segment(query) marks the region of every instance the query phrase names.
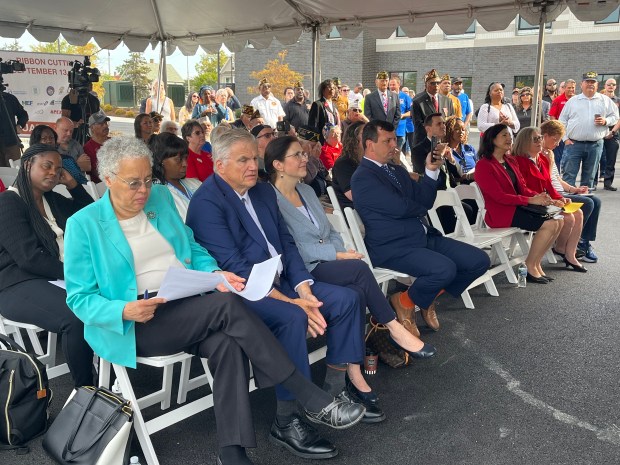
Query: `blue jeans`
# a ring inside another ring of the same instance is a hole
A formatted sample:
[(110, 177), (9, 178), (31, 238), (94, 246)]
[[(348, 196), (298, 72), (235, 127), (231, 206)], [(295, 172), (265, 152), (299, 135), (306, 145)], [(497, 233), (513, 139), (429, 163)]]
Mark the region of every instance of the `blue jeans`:
[(565, 146), (561, 164), (562, 179), (570, 185), (576, 185), (576, 178), (581, 166), (581, 178), (580, 185), (591, 187), (595, 187), (594, 177), (599, 164), (603, 148), (603, 139), (595, 142), (576, 142)]
[(595, 195), (590, 196), (586, 196), (575, 194), (569, 194), (565, 193), (563, 196), (569, 198), (573, 202), (583, 203), (584, 204), (581, 208), (583, 215), (583, 227), (581, 239), (588, 242), (596, 239), (597, 228), (601, 204), (600, 198)]

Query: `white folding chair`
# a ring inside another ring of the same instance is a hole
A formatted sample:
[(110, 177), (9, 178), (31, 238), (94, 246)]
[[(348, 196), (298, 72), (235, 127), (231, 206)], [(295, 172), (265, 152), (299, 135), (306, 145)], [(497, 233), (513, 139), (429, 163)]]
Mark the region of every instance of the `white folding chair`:
[(16, 160), (9, 160), (9, 164), (11, 168), (19, 169), (21, 166), (21, 158), (20, 158)]
[(96, 188), (99, 198), (103, 197), (107, 189), (106, 183), (102, 181), (96, 184)]
[(334, 209), (333, 214), (326, 214), (333, 228), (338, 232), (339, 232), (343, 240), (346, 250), (355, 249), (355, 245), (348, 226), (343, 215), (342, 211)]
[[(493, 280), (494, 275), (509, 270), (514, 274), (511, 267), (508, 263), (508, 258), (503, 246), (502, 237), (498, 235), (486, 234), (477, 234), (472, 230), (458, 194), (455, 190), (446, 190), (444, 191), (438, 191), (435, 202), (432, 208), (428, 211), (428, 215), (434, 227), (440, 231), (444, 236), (466, 243), (481, 249), (488, 249), (495, 250), (496, 254), (501, 257), (499, 265), (488, 270), (481, 276), (471, 283), (468, 287), (461, 295), (466, 308), (475, 308), (472, 300), (469, 294), (469, 290), (482, 284), (484, 284), (487, 291), (491, 296), (499, 296), (498, 292)], [(445, 234), (436, 210), (440, 207), (449, 207), (453, 209), (456, 219), (455, 231), (449, 234)]]
[(53, 191), (64, 196), (64, 197), (71, 198), (71, 195), (65, 185), (61, 184), (57, 184), (53, 189)]
[(13, 184), (17, 176), (18, 172), (18, 168), (8, 167), (0, 167), (0, 178), (2, 182), (7, 188)]
[(342, 213), (342, 209), (334, 189), (331, 185), (327, 187), (327, 192), (331, 203), (334, 210), (334, 212), (338, 211)]
[(364, 256), (363, 260), (368, 264), (374, 275), (384, 294), (387, 294), (388, 285), (390, 280), (399, 278), (410, 279), (409, 275), (394, 270), (378, 267), (374, 267), (370, 259), (364, 240), (362, 230), (363, 223), (357, 212), (349, 207), (345, 207), (345, 214), (349, 224), (351, 234), (355, 245), (355, 249)]
[(410, 173), (414, 172), (413, 171), (413, 167), (412, 165), (406, 157), (406, 156), (401, 150), (400, 155), (400, 160), (403, 167)]
[(39, 340), (38, 333), (45, 330), (31, 324), (18, 322), (4, 318), (0, 314), (0, 333), (13, 338), (21, 346), (26, 349), (22, 335), (20, 330), (25, 330), (35, 353), (40, 362), (46, 365), (47, 376), (50, 379), (69, 373), (69, 369), (66, 363), (56, 365), (57, 337), (56, 333), (48, 332), (47, 339), (47, 346), (46, 351), (44, 351)]
[(97, 187), (95, 183), (89, 180), (84, 187), (87, 192), (91, 195), (95, 201), (99, 199), (101, 197), (100, 196), (98, 192)]

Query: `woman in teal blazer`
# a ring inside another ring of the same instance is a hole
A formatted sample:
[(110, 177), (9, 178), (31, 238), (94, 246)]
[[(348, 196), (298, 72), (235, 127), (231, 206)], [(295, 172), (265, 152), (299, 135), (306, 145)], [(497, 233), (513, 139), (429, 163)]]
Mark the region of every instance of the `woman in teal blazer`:
[[(214, 378), (214, 409), (217, 422), (221, 464), (251, 464), (245, 453), (245, 448), (256, 446), (248, 392), (249, 373), (248, 360), (252, 362), (256, 382), (261, 388), (281, 383), (299, 393), (298, 399), (307, 399), (306, 409), (317, 414), (319, 422), (336, 426), (329, 418), (341, 418), (352, 411), (350, 405), (334, 399), (300, 375), (270, 331), (254, 313), (247, 310), (241, 299), (220, 285), (217, 292), (167, 302), (159, 297), (147, 298), (147, 283), (152, 291), (157, 291), (165, 273), (170, 266), (224, 274), (227, 280), (240, 291), (243, 279), (231, 273), (219, 270), (215, 261), (194, 239), (192, 232), (181, 220), (167, 187), (152, 184), (152, 161), (150, 151), (142, 141), (134, 138), (112, 138), (98, 152), (99, 172), (109, 188), (103, 198), (73, 216), (66, 225), (65, 274), (68, 307), (84, 322), (84, 337), (99, 356), (113, 363), (136, 368), (136, 356), (168, 355), (184, 351), (207, 359)], [(364, 409), (353, 408), (358, 418)], [(355, 424), (355, 416), (348, 423)]]

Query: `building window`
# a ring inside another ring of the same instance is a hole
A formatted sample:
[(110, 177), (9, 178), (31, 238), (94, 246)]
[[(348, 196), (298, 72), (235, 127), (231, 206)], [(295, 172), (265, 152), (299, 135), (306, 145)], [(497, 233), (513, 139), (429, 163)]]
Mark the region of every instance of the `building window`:
[(472, 77), (470, 76), (453, 76), (456, 77), (460, 77), (463, 81), (463, 90), (467, 95), (471, 97), (472, 87)]
[(473, 38), (475, 37), (476, 27), (476, 21), (473, 21), (472, 23), (466, 31), (462, 34), (451, 34), (453, 35), (444, 34), (444, 38), (447, 39), (460, 39)]
[(604, 87), (605, 83), (608, 79), (612, 79), (616, 80), (616, 83), (620, 83), (620, 72), (616, 73), (600, 74), (598, 75), (599, 81), (599, 91), (600, 91), (605, 88)]
[[(539, 25), (537, 24), (533, 25), (528, 22), (519, 15), (517, 18), (518, 32), (524, 32), (539, 31)], [(551, 31), (552, 26), (552, 22), (547, 22), (545, 28), (547, 31)]]
[(397, 38), (406, 38), (407, 36), (403, 29), (399, 26), (398, 26), (395, 32)]
[(326, 39), (329, 40), (340, 40), (341, 38), (341, 36), (337, 28), (334, 26), (331, 31), (327, 34)]
[[(535, 83), (535, 75), (522, 75), (514, 77), (514, 88), (531, 87), (533, 90)], [(547, 80), (547, 75), (543, 75), (543, 87)], [(506, 95), (508, 95), (508, 92), (513, 89), (505, 89)]]
[(620, 7), (614, 10), (608, 17), (604, 19), (599, 21), (595, 21), (595, 24), (599, 25), (602, 24), (612, 24), (619, 23), (620, 21)]
[(401, 87), (406, 87), (410, 90), (416, 91), (417, 81), (417, 72), (413, 71), (392, 71), (388, 74), (392, 77), (396, 76), (400, 77)]

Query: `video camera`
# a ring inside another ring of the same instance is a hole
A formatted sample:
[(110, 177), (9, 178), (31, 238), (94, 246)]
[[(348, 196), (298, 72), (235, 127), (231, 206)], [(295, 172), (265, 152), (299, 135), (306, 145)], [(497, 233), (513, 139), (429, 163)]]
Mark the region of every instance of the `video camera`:
[(23, 72), (27, 69), (24, 64), (17, 60), (10, 60), (4, 63), (1, 57), (0, 59), (0, 74), (8, 74), (16, 72)]
[(90, 84), (99, 81), (100, 71), (96, 68), (91, 68), (91, 62), (89, 57), (85, 55), (83, 63), (76, 60), (69, 63), (72, 67), (68, 74), (69, 87), (83, 93), (87, 93)]

